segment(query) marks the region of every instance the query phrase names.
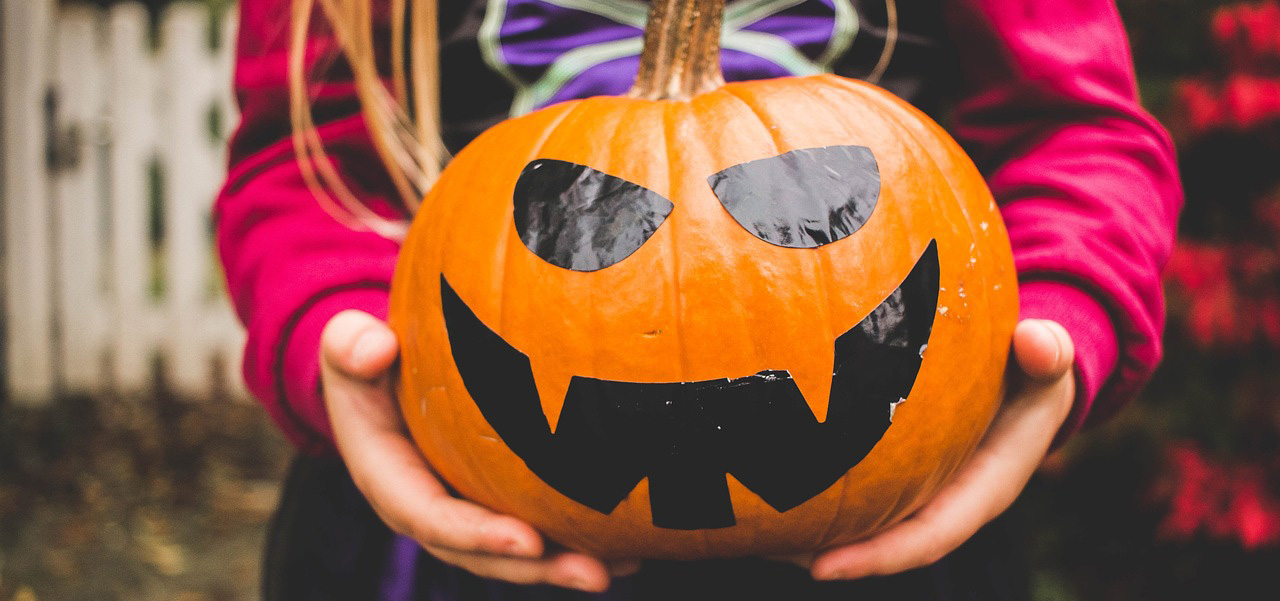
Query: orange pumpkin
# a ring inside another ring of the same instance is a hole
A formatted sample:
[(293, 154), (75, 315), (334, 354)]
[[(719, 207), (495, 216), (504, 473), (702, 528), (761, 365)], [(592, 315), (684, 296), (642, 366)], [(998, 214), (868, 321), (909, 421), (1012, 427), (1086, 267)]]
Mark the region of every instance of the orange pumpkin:
[(402, 341), (402, 413), (427, 460), (460, 495), (527, 521), (557, 542), (602, 556), (692, 558), (806, 551), (863, 538), (905, 517), (933, 495), (971, 453), (997, 409), (1017, 305), (1010, 245), (995, 204), (978, 171), (953, 140), (925, 115), (875, 86), (830, 75), (724, 84), (718, 74), (717, 40), (722, 0), (660, 0), (654, 4), (637, 86), (628, 97), (599, 97), (563, 103), (496, 125), (458, 154), (427, 198), (405, 241), (392, 290), (390, 322)]

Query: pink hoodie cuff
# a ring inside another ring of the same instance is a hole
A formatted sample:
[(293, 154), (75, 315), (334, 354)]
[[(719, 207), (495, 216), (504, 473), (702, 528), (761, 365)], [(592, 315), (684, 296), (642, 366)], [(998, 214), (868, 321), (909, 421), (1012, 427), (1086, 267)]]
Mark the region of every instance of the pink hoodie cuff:
[(1070, 336), (1075, 348), (1076, 397), (1071, 411), (1058, 434), (1054, 445), (1060, 444), (1083, 425), (1099, 392), (1116, 368), (1118, 355), (1118, 340), (1113, 322), (1103, 305), (1093, 296), (1076, 286), (1065, 282), (1049, 280), (1032, 280), (1020, 283), (1021, 320), (1030, 318), (1052, 320), (1063, 326)]
[(325, 325), (335, 314), (348, 309), (361, 310), (385, 321), (388, 307), (388, 291), (384, 288), (339, 288), (334, 289), (300, 310), (295, 327), (284, 333), (287, 341), (281, 360), (276, 362), (278, 389), (283, 394), (278, 400), (280, 408), (294, 425), (308, 435), (304, 440), (293, 440), (304, 453), (314, 454), (333, 451), (333, 434), (321, 393), (319, 361), (320, 337)]

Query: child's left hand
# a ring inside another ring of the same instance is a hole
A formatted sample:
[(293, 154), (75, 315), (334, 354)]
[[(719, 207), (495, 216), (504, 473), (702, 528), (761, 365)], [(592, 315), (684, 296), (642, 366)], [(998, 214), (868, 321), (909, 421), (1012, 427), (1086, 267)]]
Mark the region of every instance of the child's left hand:
[(320, 356), (323, 392), (337, 448), (356, 485), (378, 515), (393, 531), (415, 539), (425, 550), (442, 561), (484, 577), (524, 584), (551, 584), (595, 592), (606, 590), (611, 578), (638, 570), (639, 562), (618, 560), (607, 563), (585, 554), (548, 547), (530, 524), (452, 496), (424, 459), (403, 423), (394, 390), (392, 365), (399, 352), (396, 336), (383, 321), (357, 310), (347, 310), (333, 317), (324, 328)]
[(1009, 392), (986, 435), (971, 458), (933, 500), (904, 521), (866, 540), (820, 552), (814, 556), (792, 557), (785, 559), (809, 568), (815, 580), (851, 579), (896, 573), (932, 564), (951, 552), (1011, 505), (1040, 463), (1071, 408), (1075, 385), (1073, 374), (1074, 348), (1068, 333), (1056, 322), (1030, 319), (1019, 323), (1014, 333), (1012, 358), (1017, 366), (1007, 385)]

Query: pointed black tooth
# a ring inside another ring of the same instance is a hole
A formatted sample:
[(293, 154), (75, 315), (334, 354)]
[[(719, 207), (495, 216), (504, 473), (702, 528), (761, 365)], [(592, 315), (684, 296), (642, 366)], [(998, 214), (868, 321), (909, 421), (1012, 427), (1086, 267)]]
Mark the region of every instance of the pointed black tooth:
[(483, 323), (460, 297), (442, 274), (440, 281), (442, 306), (452, 355), (465, 387), (488, 421), (513, 450), (521, 448), (540, 448), (550, 445), (550, 428), (542, 411), (539, 397), (528, 357), (513, 347)]

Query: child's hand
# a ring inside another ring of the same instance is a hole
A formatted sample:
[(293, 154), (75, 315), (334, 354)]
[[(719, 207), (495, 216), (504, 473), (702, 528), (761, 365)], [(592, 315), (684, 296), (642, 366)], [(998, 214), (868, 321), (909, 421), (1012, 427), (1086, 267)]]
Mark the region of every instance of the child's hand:
[[(450, 496), (407, 435), (395, 399), (389, 370), (398, 354), (398, 344), (393, 332), (381, 321), (365, 313), (349, 309), (328, 321), (321, 340), (321, 377), (324, 395), (338, 448), (356, 484), (378, 514), (395, 531), (417, 540), (431, 555), (481, 576), (526, 584), (545, 583), (591, 591), (602, 591), (609, 586), (610, 570), (599, 560), (579, 553), (546, 551), (541, 536), (529, 525), (510, 516), (500, 515), (472, 503)], [(615, 576), (636, 570), (639, 563), (626, 562), (611, 566)]]
[(1015, 329), (1012, 356), (1020, 370), (1008, 381), (1009, 393), (975, 454), (934, 499), (904, 521), (868, 539), (822, 552), (813, 557), (794, 557), (786, 559), (808, 567), (815, 579), (848, 579), (896, 573), (931, 564), (952, 551), (1007, 508), (1020, 493), (1043, 458), (1051, 442), (1069, 412), (1074, 396), (1073, 360), (1074, 348), (1068, 333), (1056, 322), (1041, 320), (1023, 320)]

